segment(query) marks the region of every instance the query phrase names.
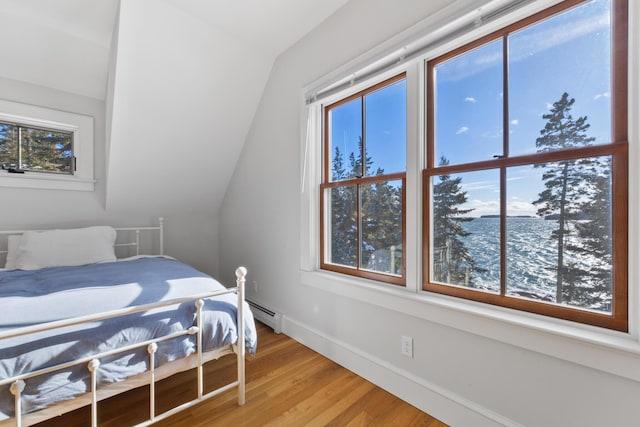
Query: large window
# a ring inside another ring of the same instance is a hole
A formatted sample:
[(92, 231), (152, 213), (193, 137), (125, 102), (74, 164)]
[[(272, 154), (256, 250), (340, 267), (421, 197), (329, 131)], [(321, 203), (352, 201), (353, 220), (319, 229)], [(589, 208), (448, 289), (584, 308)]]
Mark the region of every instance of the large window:
[(627, 264), (627, 5), (623, 0), (597, 0), (589, 1), (567, 1), (427, 62), (427, 158), (423, 178), (424, 233), (422, 289), (623, 331), (628, 329)]
[(323, 178), (320, 191), (321, 203), (321, 268), (396, 284), (405, 284), (404, 225), (406, 150), (406, 84), (404, 75), (400, 75), (325, 107)]
[[(304, 169), (312, 178), (308, 193), (311, 214), (303, 236), (309, 235), (309, 257), (304, 259), (306, 266), (350, 275), (405, 287), (407, 291), (432, 296), (441, 294), (619, 331), (629, 331), (628, 228), (628, 0), (567, 0), (530, 15), (505, 9), (487, 12), (488, 19), (517, 12), (520, 18), (502, 29), (492, 22), (490, 30), (483, 30), (484, 20), (479, 18), (450, 30), (466, 40), (456, 45), (453, 36), (426, 42), (410, 54), (411, 59), (389, 60), (381, 78), (365, 67), (360, 81), (345, 77), (308, 97), (311, 106), (307, 132), (317, 144), (308, 154), (322, 170)], [(328, 103), (315, 99), (318, 92)]]

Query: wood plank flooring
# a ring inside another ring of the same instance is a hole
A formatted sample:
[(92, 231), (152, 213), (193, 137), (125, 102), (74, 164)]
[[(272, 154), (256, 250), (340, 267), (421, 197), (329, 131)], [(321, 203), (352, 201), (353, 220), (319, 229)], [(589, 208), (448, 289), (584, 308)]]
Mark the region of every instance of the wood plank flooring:
[[(238, 407), (236, 389), (230, 390), (156, 424), (161, 427), (260, 426), (408, 426), (447, 427), (443, 423), (282, 334), (276, 334), (266, 326), (258, 324), (259, 345), (257, 355), (247, 359), (246, 405)], [(148, 409), (148, 389), (144, 387), (101, 402), (99, 407), (100, 425), (106, 427), (130, 426), (145, 419)], [(161, 412), (178, 403), (187, 401), (195, 396), (195, 372), (191, 370), (158, 383), (157, 411)], [(218, 361), (206, 365), (205, 391), (235, 380), (235, 356), (226, 356)], [(89, 426), (90, 414), (89, 407), (75, 411), (39, 424), (38, 427)]]

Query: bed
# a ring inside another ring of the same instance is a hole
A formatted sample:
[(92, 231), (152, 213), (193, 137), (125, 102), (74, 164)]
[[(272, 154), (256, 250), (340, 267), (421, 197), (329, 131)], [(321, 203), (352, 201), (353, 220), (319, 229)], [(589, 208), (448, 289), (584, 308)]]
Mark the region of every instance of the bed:
[[(149, 419), (139, 425), (149, 425), (225, 391), (237, 388), (239, 405), (245, 402), (244, 354), (255, 352), (257, 339), (254, 321), (244, 297), (245, 268), (241, 267), (236, 270), (237, 286), (228, 289), (209, 276), (175, 259), (163, 255), (163, 222), (161, 218), (158, 226), (122, 228), (116, 229), (104, 226), (62, 230), (29, 231), (0, 231), (6, 242), (4, 250), (0, 239), (0, 265), (7, 267), (0, 270), (0, 425), (30, 425), (86, 405), (91, 405), (91, 424), (97, 426), (98, 401), (134, 388), (149, 384)], [(155, 383), (161, 379), (193, 368), (197, 370), (197, 398), (160, 414), (155, 411)], [(229, 354), (235, 354), (237, 359), (237, 380), (205, 394), (203, 388), (203, 364)], [(148, 239), (160, 255), (140, 256), (141, 235), (152, 232), (157, 237)], [(115, 253), (124, 251), (129, 255), (118, 259)]]

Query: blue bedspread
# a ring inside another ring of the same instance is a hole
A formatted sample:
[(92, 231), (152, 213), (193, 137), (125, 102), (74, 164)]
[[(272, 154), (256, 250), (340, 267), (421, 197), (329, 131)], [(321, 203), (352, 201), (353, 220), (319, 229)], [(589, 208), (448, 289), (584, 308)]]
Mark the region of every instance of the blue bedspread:
[[(30, 325), (211, 292), (225, 288), (209, 276), (173, 259), (155, 257), (73, 267), (55, 267), (32, 271), (13, 270), (0, 272), (0, 331)], [(167, 309), (160, 309), (113, 319), (15, 338), (0, 340), (0, 379), (65, 362), (107, 350), (154, 338), (187, 328), (194, 324), (196, 308), (192, 302)], [(69, 399), (88, 390), (89, 371), (83, 366), (39, 378), (27, 380), (22, 402), (25, 412), (37, 410), (56, 401)], [(237, 298), (235, 294), (227, 294), (205, 301), (203, 339), (205, 349), (217, 348), (237, 341), (236, 315)], [(98, 377), (100, 383), (115, 382), (147, 370), (149, 358), (145, 348), (131, 353), (102, 359)], [(195, 339), (191, 335), (160, 343), (155, 365), (187, 356), (195, 351)], [(251, 353), (255, 352), (257, 338), (254, 321), (249, 308), (245, 305), (245, 324), (246, 348)], [(13, 414), (13, 397), (6, 386), (0, 388), (0, 419)]]

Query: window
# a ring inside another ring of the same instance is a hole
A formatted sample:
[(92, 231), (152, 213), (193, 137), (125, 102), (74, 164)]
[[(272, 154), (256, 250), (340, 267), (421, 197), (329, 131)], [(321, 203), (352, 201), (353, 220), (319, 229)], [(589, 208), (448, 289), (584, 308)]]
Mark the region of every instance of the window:
[(423, 290), (455, 296), (622, 331), (628, 330), (627, 271), (627, 20), (626, 1), (613, 0), (567, 1), (427, 62), (427, 161), (423, 176)]
[(0, 187), (10, 187), (67, 190), (92, 191), (94, 187), (93, 166), (94, 138), (92, 117), (36, 106), (0, 100)]
[(0, 122), (0, 160), (1, 168), (10, 172), (18, 172), (22, 171), (73, 174), (73, 132), (22, 125), (18, 123)]
[(367, 278), (375, 279), (394, 284), (405, 284), (405, 270), (404, 241), (406, 145), (406, 80), (402, 74), (332, 104), (324, 108), (324, 130), (323, 181), (320, 188), (321, 224), (321, 268)]

